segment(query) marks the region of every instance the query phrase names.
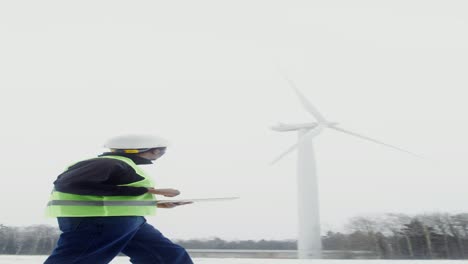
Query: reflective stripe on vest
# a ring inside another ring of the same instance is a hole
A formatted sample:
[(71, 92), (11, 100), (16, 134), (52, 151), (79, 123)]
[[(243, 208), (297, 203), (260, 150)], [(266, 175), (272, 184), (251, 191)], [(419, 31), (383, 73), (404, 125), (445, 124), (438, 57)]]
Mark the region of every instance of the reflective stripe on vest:
[(53, 201), (49, 201), (48, 206), (54, 205), (71, 206), (147, 206), (156, 205), (156, 201), (90, 201), (70, 200), (51, 200)]
[[(137, 216), (154, 215), (156, 211), (156, 200), (153, 194), (147, 193), (137, 196), (107, 196), (79, 195), (60, 192), (54, 190), (51, 195), (50, 200), (47, 205), (47, 210), (46, 214), (51, 217), (64, 217), (109, 216)], [(138, 175), (144, 178), (143, 180), (129, 184), (117, 185), (120, 186), (143, 187), (154, 187), (154, 183), (148, 175), (130, 159), (122, 156), (102, 156), (101, 158), (117, 159), (126, 163), (134, 169)]]

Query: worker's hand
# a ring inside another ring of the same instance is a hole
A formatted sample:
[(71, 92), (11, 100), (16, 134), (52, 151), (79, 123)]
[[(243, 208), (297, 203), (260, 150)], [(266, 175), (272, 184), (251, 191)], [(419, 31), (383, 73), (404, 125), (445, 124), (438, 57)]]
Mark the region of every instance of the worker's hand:
[(157, 207), (160, 208), (173, 208), (177, 206), (189, 204), (194, 203), (192, 202), (164, 202), (166, 203), (161, 203), (157, 204)]
[(180, 194), (180, 191), (179, 191), (175, 189), (167, 188), (169, 189), (160, 189), (148, 188), (148, 192), (153, 194), (166, 196), (167, 197), (174, 197)]

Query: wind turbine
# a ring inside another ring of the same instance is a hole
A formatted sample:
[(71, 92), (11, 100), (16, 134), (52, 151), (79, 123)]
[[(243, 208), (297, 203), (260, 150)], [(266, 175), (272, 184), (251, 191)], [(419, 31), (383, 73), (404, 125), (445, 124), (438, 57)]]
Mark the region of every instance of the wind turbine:
[(297, 173), (298, 195), (298, 211), (299, 215), (298, 232), (298, 258), (303, 259), (322, 258), (322, 253), (319, 208), (319, 196), (315, 160), (313, 146), (313, 139), (320, 134), (323, 130), (328, 128), (391, 148), (417, 156), (417, 155), (405, 150), (359, 134), (338, 127), (336, 123), (327, 121), (324, 117), (297, 88), (293, 82), (288, 78), (286, 78), (287, 82), (293, 88), (305, 110), (311, 114), (317, 121), (313, 122), (296, 124), (286, 124), (280, 123), (276, 126), (271, 127), (273, 130), (281, 132), (298, 131), (298, 139), (297, 143), (291, 146), (274, 160), (271, 162), (274, 164), (297, 148)]

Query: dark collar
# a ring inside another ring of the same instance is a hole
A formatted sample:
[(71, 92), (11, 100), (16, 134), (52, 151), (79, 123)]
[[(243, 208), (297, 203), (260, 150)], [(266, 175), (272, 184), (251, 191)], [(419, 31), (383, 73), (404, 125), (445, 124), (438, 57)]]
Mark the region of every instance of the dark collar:
[(99, 157), (104, 156), (120, 156), (125, 157), (131, 159), (134, 163), (138, 165), (153, 164), (151, 160), (144, 158), (141, 157), (135, 154), (120, 153), (110, 152), (106, 152), (100, 155), (99, 156)]

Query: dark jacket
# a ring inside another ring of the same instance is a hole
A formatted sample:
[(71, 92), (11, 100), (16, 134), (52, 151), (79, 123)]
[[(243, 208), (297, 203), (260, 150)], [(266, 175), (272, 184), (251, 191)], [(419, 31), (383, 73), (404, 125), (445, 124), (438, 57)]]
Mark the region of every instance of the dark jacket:
[[(117, 186), (123, 184), (127, 184), (143, 180), (143, 177), (137, 174), (133, 168), (126, 163), (122, 161), (114, 159), (107, 159), (95, 158), (79, 162), (73, 165), (67, 170), (58, 176), (54, 184), (56, 190), (61, 192), (82, 195), (113, 196), (137, 196), (146, 193), (147, 189), (143, 187)], [(129, 158), (137, 164), (153, 164), (150, 160), (132, 154), (112, 153), (105, 153), (99, 156), (117, 155)]]

